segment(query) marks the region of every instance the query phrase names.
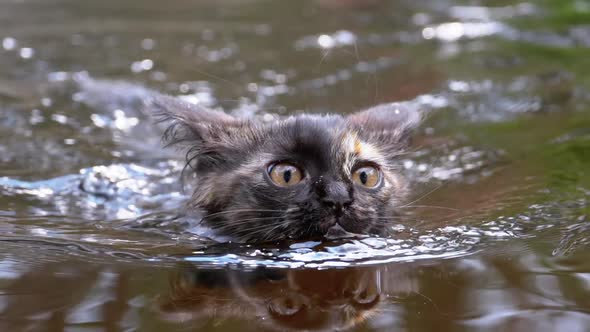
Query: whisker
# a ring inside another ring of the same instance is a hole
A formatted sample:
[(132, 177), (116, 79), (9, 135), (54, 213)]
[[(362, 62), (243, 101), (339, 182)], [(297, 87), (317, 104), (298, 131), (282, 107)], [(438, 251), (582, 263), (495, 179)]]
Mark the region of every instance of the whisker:
[(431, 208), (448, 210), (453, 211), (460, 211), (460, 209), (453, 208), (449, 207), (442, 206), (428, 205), (405, 205), (399, 208)]
[(241, 88), (241, 86), (237, 83), (231, 81), (219, 76), (200, 70), (196, 68), (191, 68), (191, 70), (198, 73), (206, 76), (213, 79), (226, 83), (235, 87)]
[(234, 220), (230, 220), (228, 224), (231, 225), (240, 225), (248, 222), (260, 220), (274, 219), (278, 219), (278, 217), (253, 217), (255, 218), (250, 218)]
[[(221, 103), (232, 103), (239, 104), (243, 102), (242, 100), (236, 99), (219, 99), (218, 102)], [(259, 110), (262, 111), (275, 111), (281, 109), (281, 106), (276, 106), (274, 107), (260, 107)]]
[(444, 313), (439, 307), (433, 299), (417, 291), (413, 291), (412, 293), (420, 296), (425, 299), (431, 304), (432, 304), (435, 309), (436, 309), (438, 313), (444, 316), (448, 316), (448, 314)]
[[(225, 225), (218, 227), (213, 226), (211, 227), (215, 230), (220, 230), (239, 226), (250, 223), (254, 221), (278, 219), (277, 217), (261, 217), (257, 218), (253, 218), (245, 219), (234, 221), (232, 221)], [(265, 225), (263, 226), (267, 226), (269, 225)]]
[(322, 64), (330, 54), (331, 52), (328, 50), (324, 51), (323, 52), (321, 58), (315, 70), (318, 71), (320, 68)]
[(236, 232), (238, 233), (242, 233), (255, 234), (266, 231), (269, 227), (274, 227), (271, 225), (258, 225), (260, 226), (252, 227), (238, 231)]
[[(237, 234), (241, 234), (243, 236), (251, 237), (256, 234), (264, 232), (266, 232), (262, 240), (265, 241), (267, 236), (269, 235), (266, 235), (271, 233), (274, 229), (280, 227), (278, 226), (283, 226), (283, 224), (278, 224), (280, 225), (263, 225), (256, 227), (240, 230), (239, 230), (233, 233)], [(267, 240), (271, 242), (271, 238)], [(278, 239), (281, 237), (275, 237)]]
[(411, 205), (425, 198), (434, 192), (439, 189), (444, 185), (442, 183), (436, 187), (425, 194), (423, 195), (411, 202), (401, 206), (403, 209), (403, 207)]
[[(280, 227), (288, 227), (291, 223), (287, 221), (288, 222), (280, 223), (269, 230), (263, 235), (262, 239), (265, 240), (270, 233), (271, 235), (271, 232), (279, 228)], [(270, 238), (269, 237), (268, 241), (272, 241), (274, 239)]]
[(226, 210), (210, 214), (207, 215), (202, 217), (201, 219), (204, 219), (219, 215), (237, 212), (283, 212), (283, 210), (275, 210), (255, 209), (235, 209), (233, 210)]
[(398, 222), (400, 221), (417, 222), (423, 222), (423, 220), (421, 219), (410, 218), (402, 217), (395, 218), (391, 217), (376, 217), (372, 219), (381, 221), (385, 220), (386, 221)]

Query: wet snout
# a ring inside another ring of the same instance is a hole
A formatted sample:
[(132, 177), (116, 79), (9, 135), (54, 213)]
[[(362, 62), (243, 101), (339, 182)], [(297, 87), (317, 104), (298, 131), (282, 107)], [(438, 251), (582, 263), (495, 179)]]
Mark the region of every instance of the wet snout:
[(332, 181), (328, 183), (325, 183), (325, 187), (323, 189), (323, 195), (320, 195), (320, 201), (324, 207), (333, 211), (335, 217), (338, 218), (342, 216), (345, 209), (349, 208), (352, 203), (352, 196), (348, 186), (344, 182), (340, 181)]

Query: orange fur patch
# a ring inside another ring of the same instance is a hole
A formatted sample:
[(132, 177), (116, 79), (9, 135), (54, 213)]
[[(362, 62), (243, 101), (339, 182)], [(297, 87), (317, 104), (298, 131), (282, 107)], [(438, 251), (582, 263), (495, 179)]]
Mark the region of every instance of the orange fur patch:
[(354, 147), (354, 152), (356, 156), (361, 155), (362, 151), (362, 147), (363, 145), (361, 141), (356, 136)]

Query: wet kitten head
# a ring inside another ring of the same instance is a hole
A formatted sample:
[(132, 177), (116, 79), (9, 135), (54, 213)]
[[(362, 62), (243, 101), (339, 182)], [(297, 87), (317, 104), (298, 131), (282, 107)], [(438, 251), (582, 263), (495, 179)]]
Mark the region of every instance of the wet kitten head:
[(190, 204), (204, 213), (203, 224), (236, 241), (258, 242), (291, 239), (301, 240), (345, 233), (380, 234), (392, 220), (407, 190), (395, 164), (395, 159), (407, 144), (409, 132), (420, 122), (419, 113), (400, 104), (382, 105), (347, 116), (333, 115), (300, 115), (270, 122), (235, 118), (224, 113), (205, 109), (171, 97), (157, 97), (150, 105), (163, 120), (172, 122), (164, 137), (168, 143), (187, 149), (187, 163), (190, 172), (196, 172), (196, 188)]

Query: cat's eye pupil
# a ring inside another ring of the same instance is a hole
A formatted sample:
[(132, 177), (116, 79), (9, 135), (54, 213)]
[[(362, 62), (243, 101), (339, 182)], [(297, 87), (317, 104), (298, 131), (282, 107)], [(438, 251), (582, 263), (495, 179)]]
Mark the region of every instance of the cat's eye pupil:
[(289, 183), (292, 177), (292, 174), (290, 170), (286, 170), (283, 174), (283, 178), (285, 182), (285, 183)]
[(299, 183), (304, 179), (304, 175), (301, 169), (294, 165), (287, 163), (277, 163), (271, 165), (268, 169), (268, 174), (270, 178), (274, 184), (280, 187), (289, 187), (295, 185)]
[(359, 178), (362, 183), (362, 184), (366, 184), (368, 180), (368, 176), (367, 172), (363, 171), (359, 174)]
[(375, 188), (379, 185), (381, 177), (380, 170), (373, 166), (366, 166), (359, 168), (353, 172), (352, 176), (352, 180), (358, 184), (364, 187), (369, 188)]

